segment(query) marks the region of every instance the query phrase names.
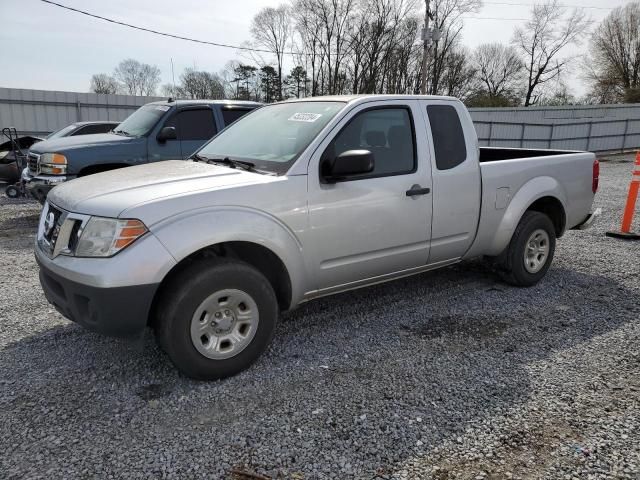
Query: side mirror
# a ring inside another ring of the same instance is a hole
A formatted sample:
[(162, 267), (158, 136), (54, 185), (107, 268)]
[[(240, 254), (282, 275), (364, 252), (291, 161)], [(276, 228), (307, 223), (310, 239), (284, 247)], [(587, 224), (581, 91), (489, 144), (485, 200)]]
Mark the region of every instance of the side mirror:
[(176, 128), (171, 126), (167, 127), (163, 127), (157, 135), (156, 137), (157, 141), (162, 143), (167, 141), (168, 140), (173, 140), (177, 139), (177, 135)]
[(375, 164), (373, 153), (368, 150), (348, 150), (337, 156), (332, 163), (329, 159), (323, 166), (322, 173), (324, 180), (331, 183), (353, 176), (362, 175), (373, 171)]

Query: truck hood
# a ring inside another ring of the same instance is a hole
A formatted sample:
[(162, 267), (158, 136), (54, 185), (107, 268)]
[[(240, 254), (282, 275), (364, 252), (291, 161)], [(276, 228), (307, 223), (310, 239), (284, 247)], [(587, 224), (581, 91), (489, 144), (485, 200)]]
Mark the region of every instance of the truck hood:
[(30, 151), (35, 154), (52, 153), (59, 153), (64, 154), (68, 161), (67, 174), (76, 175), (85, 167), (100, 163), (107, 164), (140, 164), (146, 162), (146, 137), (127, 137), (108, 133), (104, 134), (84, 135), (51, 139), (40, 142), (34, 145)]
[(137, 139), (133, 137), (128, 137), (111, 133), (101, 134), (84, 135), (56, 138), (39, 142), (32, 147), (31, 150), (35, 154), (63, 152), (80, 147), (92, 147), (98, 145), (106, 146), (117, 145), (124, 143), (129, 143)]
[[(179, 209), (186, 210), (212, 205), (212, 198), (205, 198), (212, 193), (222, 189), (270, 183), (282, 178), (221, 166), (182, 160), (172, 160), (124, 168), (79, 178), (59, 185), (48, 194), (48, 201), (59, 207), (72, 212), (113, 218), (143, 211), (151, 211), (154, 215), (140, 219), (149, 225), (172, 214), (171, 210), (179, 203)], [(155, 205), (151, 208), (142, 208), (162, 201), (164, 206)]]

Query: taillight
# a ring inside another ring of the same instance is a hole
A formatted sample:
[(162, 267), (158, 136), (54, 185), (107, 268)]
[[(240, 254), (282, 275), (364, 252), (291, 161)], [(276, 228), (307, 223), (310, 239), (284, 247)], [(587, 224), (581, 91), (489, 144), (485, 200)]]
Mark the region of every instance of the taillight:
[(593, 164), (592, 185), (592, 191), (594, 194), (597, 192), (599, 184), (599, 169), (600, 171), (599, 163), (598, 159), (596, 159)]

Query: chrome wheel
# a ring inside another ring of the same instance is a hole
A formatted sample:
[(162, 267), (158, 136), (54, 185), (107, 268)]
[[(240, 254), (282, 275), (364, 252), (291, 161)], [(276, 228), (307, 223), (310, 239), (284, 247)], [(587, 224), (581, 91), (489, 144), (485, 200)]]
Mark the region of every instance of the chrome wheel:
[(527, 272), (534, 274), (539, 272), (544, 266), (549, 256), (550, 246), (550, 239), (548, 233), (542, 229), (536, 229), (530, 236), (525, 245), (524, 258), (524, 265)]
[(251, 296), (244, 291), (233, 289), (224, 289), (216, 292), (209, 296), (198, 306), (191, 320), (191, 339), (196, 350), (207, 358), (219, 360), (229, 358), (238, 354), (250, 344), (257, 331), (259, 316), (257, 305)]

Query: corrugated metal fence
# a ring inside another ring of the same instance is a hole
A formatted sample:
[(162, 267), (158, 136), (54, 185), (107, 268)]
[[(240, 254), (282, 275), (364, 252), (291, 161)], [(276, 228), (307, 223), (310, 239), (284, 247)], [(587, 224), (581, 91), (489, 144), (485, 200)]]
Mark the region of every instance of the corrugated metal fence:
[(482, 108), (470, 109), (479, 140), (480, 145), (485, 146), (581, 150), (587, 150), (597, 152), (610, 152), (630, 150), (640, 148), (640, 104), (626, 104), (621, 105), (570, 106), (554, 107)]
[(14, 127), (22, 134), (29, 134), (39, 136), (45, 135), (77, 121), (106, 120), (121, 121), (142, 105), (149, 102), (164, 99), (166, 97), (139, 97), (135, 96), (53, 91), (20, 89), (0, 88), (0, 127)]
[[(640, 104), (620, 105), (571, 106), (555, 107), (477, 108), (470, 109), (481, 145), (492, 146), (590, 150), (598, 152), (630, 150), (640, 148)], [(122, 120), (142, 105), (149, 102), (164, 99), (164, 97), (143, 97), (70, 92), (0, 88), (0, 127), (14, 126), (23, 134), (45, 135), (76, 121), (99, 120)]]
[(553, 122), (545, 123), (474, 120), (474, 125), (478, 134), (479, 143), (482, 146), (533, 148), (550, 149), (584, 150), (596, 152), (610, 152), (631, 150), (640, 148), (640, 119), (630, 119), (597, 120), (573, 122)]

